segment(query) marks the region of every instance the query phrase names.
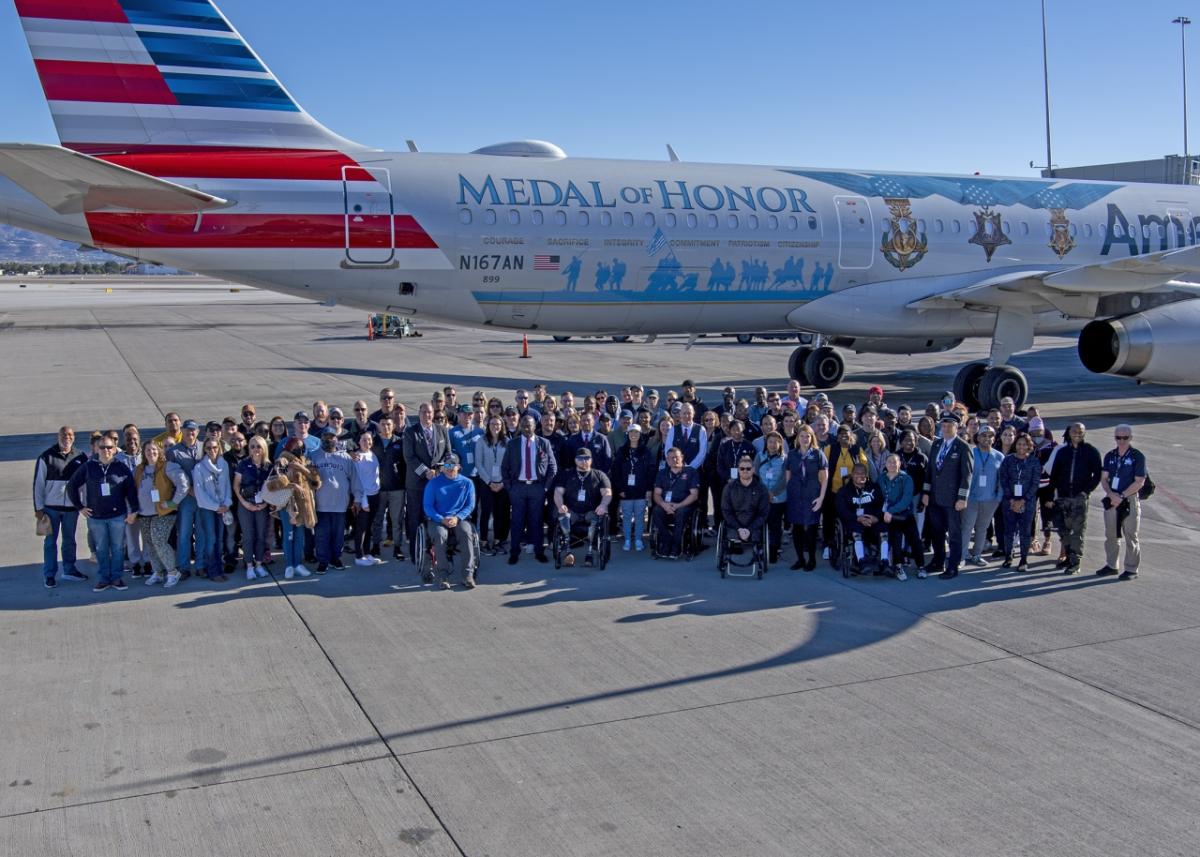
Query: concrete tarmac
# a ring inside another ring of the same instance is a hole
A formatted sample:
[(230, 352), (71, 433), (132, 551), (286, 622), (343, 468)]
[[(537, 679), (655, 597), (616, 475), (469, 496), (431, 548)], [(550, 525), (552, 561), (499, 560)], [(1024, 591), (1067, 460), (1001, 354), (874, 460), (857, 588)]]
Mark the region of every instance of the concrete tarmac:
[[(1026, 576), (991, 565), (950, 580), (844, 579), (823, 563), (815, 575), (790, 572), (791, 547), (764, 580), (720, 580), (709, 549), (692, 562), (664, 563), (617, 549), (605, 572), (485, 558), (476, 591), (424, 588), (407, 562), (301, 580), (227, 581), (190, 580), (169, 592), (130, 580), (128, 592), (93, 594), (89, 582), (43, 589), (30, 498), (32, 462), (64, 422), (85, 433), (130, 422), (156, 433), (168, 409), (202, 420), (237, 414), (242, 401), (255, 402), (260, 418), (290, 414), (319, 398), (344, 408), (391, 385), (411, 407), (445, 383), (504, 396), (537, 380), (578, 393), (638, 381), (667, 390), (693, 377), (707, 402), (725, 385), (782, 387), (790, 344), (668, 338), (652, 344), (533, 337), (526, 361), (517, 334), (421, 324), (422, 338), (366, 342), (366, 314), (201, 280), (71, 281), (0, 280), (0, 615), (0, 681), (5, 739), (0, 744), (0, 853), (16, 855), (490, 855), (496, 857), (651, 855), (838, 855), (900, 857), (1200, 854), (1200, 592), (1194, 571), (1200, 544), (1200, 455), (1194, 442), (1200, 398), (1197, 389), (1157, 388), (1085, 373), (1069, 339), (1047, 339), (1017, 359), (1051, 428), (1083, 418), (1093, 443), (1107, 451), (1115, 422), (1130, 421), (1160, 489), (1144, 506), (1142, 578), (1126, 584), (1090, 575), (1104, 560), (1098, 498), (1090, 516), (1084, 576), (1066, 578), (1041, 557)], [(861, 404), (870, 383), (883, 384), (888, 403), (921, 407), (948, 387), (961, 362), (984, 355), (985, 343), (970, 343), (951, 354), (905, 358), (848, 354), (848, 379), (832, 398)]]

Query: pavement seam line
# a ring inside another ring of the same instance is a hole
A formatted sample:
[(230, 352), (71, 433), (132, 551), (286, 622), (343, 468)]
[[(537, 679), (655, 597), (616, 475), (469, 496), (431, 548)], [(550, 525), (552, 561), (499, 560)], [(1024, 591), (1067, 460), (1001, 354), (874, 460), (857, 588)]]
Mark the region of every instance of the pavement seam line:
[(459, 854), (466, 857), (467, 853), (417, 781), (407, 769), (338, 666), (320, 640), (306, 619), (296, 606), (287, 590), (272, 573), (272, 576), (288, 604), (302, 624), (363, 716), (400, 770), (404, 775)]
[(302, 774), (390, 759), (392, 755), (385, 753), (380, 755), (359, 759), (353, 759), (293, 770), (273, 772), (238, 778), (198, 784), (182, 785), (159, 790), (92, 800), (49, 807), (38, 808), (0, 815), (0, 821), (30, 815), (41, 814), (98, 805), (104, 805), (122, 801), (163, 795), (169, 792), (179, 792), (206, 789), (219, 786), (232, 785), (298, 774)]
[(112, 346), (126, 366), (131, 375), (141, 388), (151, 403), (165, 419), (165, 413), (159, 403), (144, 384), (138, 373), (132, 366), (128, 359), (109, 331), (107, 325), (99, 319), (94, 310), (88, 310), (89, 314), (108, 339)]

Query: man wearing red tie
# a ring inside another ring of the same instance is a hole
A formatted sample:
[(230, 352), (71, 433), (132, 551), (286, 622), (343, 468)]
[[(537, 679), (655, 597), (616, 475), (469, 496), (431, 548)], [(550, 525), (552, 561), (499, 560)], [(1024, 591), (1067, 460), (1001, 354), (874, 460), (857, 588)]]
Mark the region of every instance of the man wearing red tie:
[(502, 463), (502, 478), (511, 500), (512, 524), (508, 565), (517, 564), (522, 543), (532, 545), (538, 562), (548, 562), (543, 543), (542, 525), (546, 494), (557, 473), (557, 464), (549, 441), (535, 435), (536, 424), (532, 415), (527, 414), (521, 417), (518, 436), (509, 442)]

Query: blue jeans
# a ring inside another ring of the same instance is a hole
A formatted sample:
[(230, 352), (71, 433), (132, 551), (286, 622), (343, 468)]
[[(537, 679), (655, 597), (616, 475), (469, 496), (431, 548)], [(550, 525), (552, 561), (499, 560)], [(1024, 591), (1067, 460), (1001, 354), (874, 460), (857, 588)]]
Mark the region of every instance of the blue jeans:
[(98, 562), (98, 581), (104, 583), (112, 583), (121, 578), (124, 558), (125, 522), (122, 516), (105, 519), (88, 518), (88, 529), (95, 543)]
[(223, 526), (221, 513), (204, 509), (198, 509), (198, 524), (196, 542), (196, 560), (198, 569), (205, 569), (211, 578), (223, 573), (222, 544)]
[[(193, 533), (196, 529), (198, 507), (195, 498), (191, 496), (187, 496), (179, 503), (177, 515), (177, 525), (176, 568), (181, 572), (188, 571), (191, 563), (191, 553)], [(197, 560), (200, 555), (199, 544), (197, 544)], [(199, 542), (199, 533), (196, 540)]]
[(287, 508), (280, 508), (279, 517), (282, 525), (283, 539), (283, 551), (285, 563), (285, 567), (293, 568), (304, 563), (305, 528), (292, 524)]
[(318, 563), (326, 564), (340, 560), (344, 544), (345, 512), (319, 512), (317, 514), (317, 521), (315, 533), (315, 551)]
[(76, 571), (76, 535), (78, 511), (62, 511), (46, 508), (44, 512), (51, 522), (51, 532), (44, 538), (43, 555), (43, 573), (46, 578), (52, 578), (56, 576), (58, 551), (57, 543), (60, 533), (62, 538), (61, 555), (64, 573)]
[(620, 501), (620, 509), (623, 523), (624, 541), (629, 543), (632, 539), (641, 542), (643, 533), (646, 504), (646, 499), (624, 499)]

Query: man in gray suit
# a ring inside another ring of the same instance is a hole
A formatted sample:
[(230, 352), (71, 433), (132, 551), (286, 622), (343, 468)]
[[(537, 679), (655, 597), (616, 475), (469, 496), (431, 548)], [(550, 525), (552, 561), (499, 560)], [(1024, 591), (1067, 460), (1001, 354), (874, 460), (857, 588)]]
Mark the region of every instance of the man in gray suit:
[[(941, 579), (951, 579), (957, 576), (963, 548), (962, 513), (966, 508), (973, 472), (973, 455), (968, 445), (958, 437), (959, 418), (952, 412), (947, 410), (941, 417), (940, 428), (941, 436), (932, 443), (926, 475), (925, 494), (933, 556), (925, 571), (931, 574), (940, 570)], [(946, 552), (947, 537), (949, 541), (949, 553)]]
[(452, 451), (446, 425), (433, 423), (433, 407), (428, 401), (420, 405), (417, 423), (405, 428), (403, 434), (403, 455), (406, 466), (406, 529), (412, 562), (417, 563), (415, 537), (423, 515), (423, 499), (426, 485), (438, 475), (438, 470)]

